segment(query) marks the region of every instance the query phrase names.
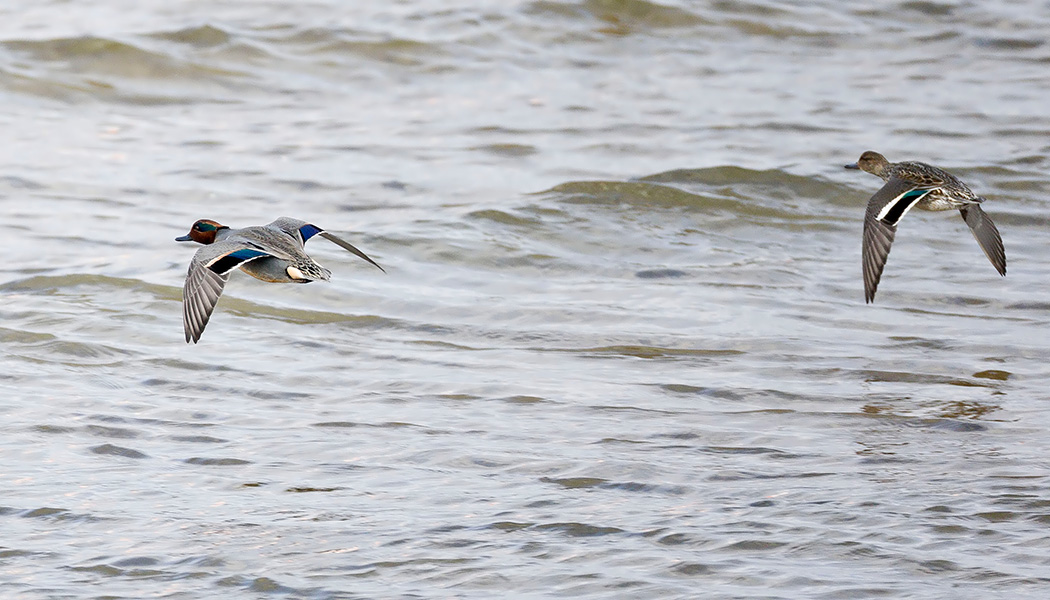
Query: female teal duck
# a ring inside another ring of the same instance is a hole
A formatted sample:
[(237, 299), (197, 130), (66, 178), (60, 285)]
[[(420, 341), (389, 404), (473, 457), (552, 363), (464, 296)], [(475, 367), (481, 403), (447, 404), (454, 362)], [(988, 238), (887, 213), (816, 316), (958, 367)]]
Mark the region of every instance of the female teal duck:
[(1000, 234), (993, 222), (979, 205), (985, 199), (974, 194), (965, 184), (944, 170), (921, 162), (907, 162), (891, 163), (878, 152), (868, 151), (863, 153), (857, 163), (846, 165), (846, 169), (859, 169), (883, 178), (886, 183), (868, 202), (864, 224), (862, 258), (866, 303), (872, 302), (894, 238), (898, 222), (913, 206), (930, 212), (958, 209), (986, 256), (1001, 275), (1006, 275), (1006, 257)]
[(237, 268), (260, 280), (277, 283), (307, 283), (318, 280), (328, 281), (331, 273), (304, 252), (304, 242), (319, 234), (382, 270), (379, 265), (351, 244), (307, 222), (286, 217), (282, 217), (267, 225), (233, 229), (207, 219), (196, 221), (188, 234), (174, 239), (178, 241), (194, 241), (205, 245), (195, 253), (190, 264), (183, 292), (183, 317), (186, 342), (198, 343), (232, 270)]

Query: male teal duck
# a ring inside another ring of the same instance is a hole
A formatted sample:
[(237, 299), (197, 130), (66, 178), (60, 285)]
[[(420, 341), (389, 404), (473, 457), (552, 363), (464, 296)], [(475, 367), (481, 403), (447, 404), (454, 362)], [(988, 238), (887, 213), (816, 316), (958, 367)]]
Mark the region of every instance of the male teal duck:
[(183, 317), (186, 342), (198, 342), (231, 273), (236, 267), (259, 280), (276, 283), (306, 283), (319, 280), (328, 281), (331, 273), (304, 252), (304, 243), (316, 235), (320, 235), (382, 270), (378, 264), (351, 244), (312, 224), (296, 219), (282, 217), (267, 225), (233, 229), (208, 219), (197, 220), (187, 235), (177, 237), (175, 241), (193, 241), (204, 245), (195, 254), (190, 264), (183, 292)]
[(985, 199), (975, 194), (957, 178), (944, 170), (921, 162), (907, 162), (891, 163), (880, 153), (869, 151), (863, 153), (857, 163), (846, 165), (846, 169), (859, 169), (880, 177), (887, 183), (869, 200), (865, 216), (862, 249), (862, 261), (866, 303), (872, 303), (893, 241), (898, 223), (908, 211), (914, 207), (930, 211), (958, 210), (983, 251), (1000, 275), (1006, 276), (1006, 258), (1003, 244), (999, 231), (980, 205)]

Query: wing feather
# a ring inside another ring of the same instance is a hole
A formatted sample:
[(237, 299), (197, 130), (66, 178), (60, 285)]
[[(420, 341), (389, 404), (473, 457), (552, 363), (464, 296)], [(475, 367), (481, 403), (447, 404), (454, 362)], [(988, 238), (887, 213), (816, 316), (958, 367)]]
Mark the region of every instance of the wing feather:
[(869, 200), (865, 216), (862, 246), (862, 266), (866, 303), (873, 303), (876, 290), (882, 275), (895, 235), (897, 224), (903, 216), (923, 198), (935, 188), (918, 188), (915, 184), (892, 176), (889, 181)]
[(183, 319), (186, 342), (198, 343), (232, 270), (247, 262), (269, 255), (264, 252), (236, 241), (224, 241), (202, 247), (194, 256), (189, 267), (183, 291)]
[(376, 267), (385, 273), (385, 270), (379, 265), (364, 253), (351, 244), (332, 234), (321, 229), (318, 233), (323, 237), (341, 247)]
[(1006, 276), (1006, 258), (1003, 243), (999, 232), (990, 218), (977, 203), (965, 206), (960, 209), (962, 217), (969, 227), (971, 232), (985, 254), (992, 264), (1001, 275)]

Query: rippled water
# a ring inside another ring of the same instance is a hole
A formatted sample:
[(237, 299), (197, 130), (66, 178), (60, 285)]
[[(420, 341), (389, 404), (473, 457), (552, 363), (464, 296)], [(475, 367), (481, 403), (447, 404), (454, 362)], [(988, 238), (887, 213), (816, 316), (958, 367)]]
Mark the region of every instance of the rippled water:
[[(838, 598), (1044, 598), (1050, 590), (1049, 284), (1047, 280), (1050, 18), (1039, 2), (896, 3), (850, 8), (837, 3), (584, 1), (580, 2), (218, 2), (208, 6), (114, 1), (0, 7), (0, 118), (7, 140), (0, 190), (7, 259), (0, 268), (3, 438), (0, 442), (0, 595), (13, 598), (377, 598), (381, 597)], [(200, 344), (183, 343), (180, 288), (194, 247), (172, 241), (200, 217), (242, 227), (283, 215), (306, 219), (349, 239), (386, 268), (385, 275), (321, 239), (307, 249), (334, 274), (330, 284), (277, 287), (235, 273)], [(1000, 279), (955, 214), (912, 213), (903, 221), (874, 305), (864, 305), (859, 260), (861, 215), (880, 180), (842, 167), (868, 149), (945, 166), (981, 193), (1005, 240), (1010, 275)]]

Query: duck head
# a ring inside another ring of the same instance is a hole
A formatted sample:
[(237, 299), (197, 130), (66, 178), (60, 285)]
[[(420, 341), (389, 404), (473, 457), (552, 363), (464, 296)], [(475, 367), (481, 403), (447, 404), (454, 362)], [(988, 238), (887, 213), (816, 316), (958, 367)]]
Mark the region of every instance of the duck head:
[(188, 234), (175, 238), (176, 241), (194, 241), (206, 245), (214, 242), (218, 231), (229, 228), (212, 220), (206, 219), (202, 219), (194, 223)]
[(856, 163), (845, 165), (845, 169), (858, 169), (878, 176), (883, 177), (890, 163), (885, 157), (877, 152), (871, 151), (864, 152)]

